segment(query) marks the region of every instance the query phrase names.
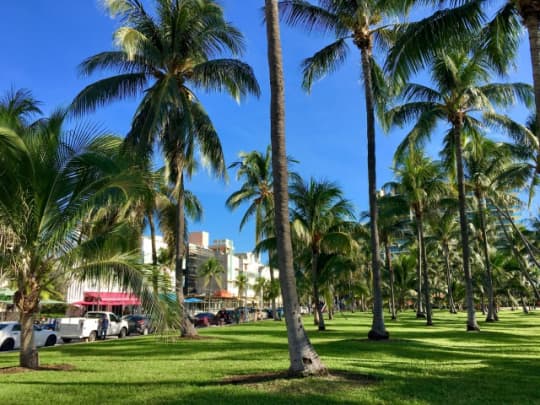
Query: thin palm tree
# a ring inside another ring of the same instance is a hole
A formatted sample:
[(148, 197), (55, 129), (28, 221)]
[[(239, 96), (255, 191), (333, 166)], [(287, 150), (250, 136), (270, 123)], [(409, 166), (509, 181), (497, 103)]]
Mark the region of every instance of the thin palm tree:
[[(69, 130), (65, 128), (66, 113), (60, 109), (47, 118), (41, 118), (34, 122), (26, 122), (27, 113), (37, 111), (32, 98), (20, 98), (30, 93), (17, 92), (0, 103), (0, 170), (2, 177), (0, 188), (0, 227), (11, 236), (8, 240), (10, 246), (2, 246), (2, 266), (17, 283), (17, 291), (13, 300), (19, 311), (21, 330), (20, 366), (31, 368), (40, 367), (33, 337), (33, 317), (38, 308), (41, 293), (49, 286), (67, 278), (82, 280), (90, 279), (113, 280), (139, 294), (147, 301), (151, 298), (151, 288), (146, 279), (146, 272), (140, 262), (139, 243), (140, 227), (129, 219), (131, 201), (138, 201), (145, 180), (126, 157), (120, 153), (121, 139), (96, 132), (94, 127), (81, 125)], [(16, 104), (25, 108), (13, 108)]]
[(445, 180), (445, 174), (440, 163), (433, 161), (425, 155), (424, 151), (409, 147), (407, 155), (397, 162), (395, 170), (396, 176), (396, 182), (390, 183), (385, 186), (394, 192), (398, 198), (402, 198), (414, 215), (418, 248), (418, 277), (422, 277), (422, 288), (417, 289), (419, 295), (423, 292), (426, 314), (427, 326), (432, 326), (431, 298), (427, 256), (425, 244), (425, 217), (431, 208), (436, 204), (447, 188)]
[(272, 169), (274, 180), (274, 221), (277, 251), (280, 273), (279, 279), (282, 292), (287, 329), (290, 365), (289, 373), (295, 375), (322, 374), (327, 370), (310, 342), (302, 323), (294, 275), (292, 244), (289, 219), (288, 175), (287, 158), (285, 143), (285, 101), (283, 67), (280, 31), (277, 0), (265, 0), (265, 14), (267, 38), (271, 97), (270, 107), (272, 158)]
[(392, 262), (392, 244), (400, 242), (399, 237), (403, 238), (407, 232), (409, 227), (408, 207), (395, 199), (393, 195), (385, 195), (378, 198), (378, 209), (380, 216), (378, 224), (380, 237), (384, 252), (387, 271), (389, 276), (390, 300), (389, 306), (392, 320), (397, 320), (397, 312), (395, 294), (395, 277)]
[(354, 215), (351, 203), (343, 197), (342, 191), (336, 184), (326, 181), (316, 181), (315, 178), (306, 183), (301, 179), (295, 179), (291, 185), (290, 195), (293, 206), (291, 217), (293, 232), (300, 246), (308, 252), (314, 305), (318, 316), (318, 329), (321, 331), (325, 330), (325, 326), (320, 303), (320, 275), (323, 263), (322, 256), (341, 252), (346, 253), (351, 250), (352, 240), (351, 236), (347, 229), (351, 225)]
[(441, 248), (444, 259), (444, 263), (446, 279), (446, 295), (449, 312), (453, 314), (457, 313), (452, 286), (453, 286), (451, 251), (457, 246), (457, 239), (459, 239), (459, 229), (457, 219), (457, 207), (452, 204), (443, 205), (431, 212), (427, 219), (430, 229), (430, 236), (427, 238), (432, 238)]
[(382, 108), (385, 99), (389, 94), (388, 82), (385, 78), (374, 57), (374, 48), (376, 44), (386, 46), (391, 35), (388, 19), (405, 14), (416, 1), (412, 0), (370, 0), (366, 1), (348, 0), (318, 0), (319, 7), (304, 0), (286, 0), (281, 2), (284, 17), (288, 23), (295, 26), (299, 25), (304, 27), (309, 31), (318, 30), (335, 34), (336, 40), (303, 62), (303, 87), (307, 90), (311, 89), (313, 82), (334, 71), (346, 60), (350, 40), (361, 54), (361, 72), (364, 86), (366, 121), (368, 181), (368, 191), (370, 215), (374, 305), (372, 327), (367, 337), (374, 340), (388, 339), (389, 335), (384, 324), (380, 264), (380, 249), (378, 232), (376, 166), (375, 110)]
[(255, 281), (253, 285), (253, 289), (255, 294), (258, 298), (259, 302), (259, 308), (262, 308), (264, 304), (263, 296), (265, 291), (269, 285), (268, 280), (263, 277), (260, 276), (255, 279)]
[[(237, 180), (243, 180), (241, 188), (230, 195), (226, 201), (227, 207), (232, 210), (237, 209), (241, 204), (250, 203), (240, 222), (240, 230), (244, 227), (251, 217), (255, 216), (255, 244), (258, 244), (263, 236), (268, 236), (273, 233), (272, 221), (266, 220), (274, 214), (272, 162), (271, 146), (268, 146), (264, 154), (258, 151), (254, 151), (247, 153), (242, 152), (239, 156), (240, 160), (231, 164), (228, 168), (237, 168)], [(272, 250), (268, 250), (270, 277), (272, 282), (274, 279), (274, 271), (271, 265), (271, 258)], [(272, 315), (276, 314), (276, 301), (275, 297), (271, 300), (272, 310)], [(278, 320), (278, 316), (273, 318)]]
[[(506, 116), (496, 113), (495, 106), (507, 106), (512, 104), (518, 99), (529, 105), (532, 101), (532, 90), (530, 86), (522, 83), (490, 83), (490, 65), (483, 50), (473, 46), (473, 51), (451, 50), (437, 54), (431, 65), (431, 78), (434, 88), (420, 84), (410, 83), (404, 86), (402, 96), (408, 103), (395, 107), (388, 112), (388, 123), (401, 126), (414, 121), (414, 126), (396, 152), (397, 159), (404, 155), (411, 146), (416, 147), (423, 145), (431, 136), (438, 122), (446, 123), (449, 127), (445, 137), (445, 147), (443, 151), (446, 163), (457, 183), (459, 207), (463, 263), (467, 302), (467, 330), (479, 330), (475, 315), (473, 287), (470, 266), (470, 254), (463, 159), (463, 141), (465, 136), (478, 131), (484, 125), (491, 125), (503, 129), (521, 127)], [(477, 114), (482, 114), (479, 120)]]
[(174, 183), (177, 200), (176, 228), (177, 232), (175, 251), (176, 293), (182, 319), (182, 336), (197, 334), (183, 310), (183, 272), (182, 265), (185, 250), (184, 227), (184, 184), (196, 167), (195, 150), (218, 177), (225, 176), (224, 158), (219, 138), (210, 118), (196, 95), (196, 90), (224, 91), (239, 99), (250, 93), (259, 95), (259, 88), (251, 68), (237, 59), (218, 57), (224, 54), (240, 55), (244, 46), (241, 33), (225, 20), (222, 8), (213, 0), (155, 0), (155, 9), (149, 13), (139, 0), (107, 0), (106, 4), (111, 14), (118, 17), (123, 25), (114, 32), (115, 43), (119, 50), (100, 53), (89, 58), (80, 65), (82, 75), (89, 75), (100, 70), (117, 70), (120, 74), (96, 81), (80, 92), (72, 103), (72, 110), (77, 113), (90, 111), (109, 102), (143, 94), (126, 139), (126, 145), (133, 148), (142, 155), (149, 156), (152, 152), (154, 144), (158, 143), (164, 152), (170, 175), (170, 181)]

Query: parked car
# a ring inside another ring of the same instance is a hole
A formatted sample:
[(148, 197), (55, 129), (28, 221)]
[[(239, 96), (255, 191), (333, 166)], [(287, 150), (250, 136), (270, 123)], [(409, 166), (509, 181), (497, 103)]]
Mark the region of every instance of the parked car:
[(82, 339), (91, 342), (95, 341), (98, 337), (100, 332), (101, 319), (105, 316), (109, 321), (106, 336), (117, 336), (124, 339), (128, 332), (128, 325), (127, 321), (121, 319), (113, 313), (98, 311), (88, 311), (84, 317), (61, 318), (59, 324), (58, 333), (64, 342), (68, 343), (75, 339)]
[[(17, 322), (2, 322), (0, 325), (0, 351), (7, 351), (17, 349), (20, 347), (21, 330), (21, 325)], [(54, 331), (43, 329), (38, 325), (33, 325), (34, 341), (37, 346), (54, 346), (58, 340), (58, 335)]]
[(217, 320), (216, 316), (212, 313), (208, 312), (202, 312), (204, 313), (199, 313), (195, 315), (192, 319), (193, 324), (194, 323), (195, 327), (204, 327), (212, 325), (217, 325)]
[(128, 335), (134, 333), (143, 334), (141, 335), (146, 335), (153, 332), (153, 327), (152, 329), (151, 321), (147, 315), (127, 315), (122, 317), (122, 319), (127, 321), (128, 325)]

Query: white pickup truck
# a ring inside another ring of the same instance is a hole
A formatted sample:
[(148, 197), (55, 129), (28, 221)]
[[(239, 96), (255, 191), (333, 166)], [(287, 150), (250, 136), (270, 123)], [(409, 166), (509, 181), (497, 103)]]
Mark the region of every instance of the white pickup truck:
[(128, 332), (128, 325), (127, 321), (121, 319), (113, 313), (97, 311), (88, 311), (84, 317), (79, 317), (61, 318), (59, 324), (58, 334), (66, 344), (75, 339), (81, 339), (90, 342), (95, 341), (99, 335), (101, 320), (105, 314), (109, 321), (106, 336), (117, 336), (121, 338), (125, 337)]

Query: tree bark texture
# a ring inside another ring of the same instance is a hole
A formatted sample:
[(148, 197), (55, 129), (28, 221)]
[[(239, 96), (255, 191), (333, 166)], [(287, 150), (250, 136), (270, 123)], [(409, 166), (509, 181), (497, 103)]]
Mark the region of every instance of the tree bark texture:
[(368, 187), (370, 222), (371, 251), (373, 282), (373, 314), (372, 327), (368, 334), (369, 340), (385, 340), (389, 338), (389, 334), (386, 330), (384, 322), (384, 313), (381, 281), (380, 258), (380, 247), (378, 231), (377, 194), (376, 185), (376, 151), (374, 101), (371, 72), (371, 46), (361, 48), (362, 71), (364, 82), (365, 99), (367, 120), (368, 172)]
[(450, 263), (450, 253), (448, 243), (444, 241), (443, 246), (444, 257), (446, 270), (447, 292), (447, 296), (449, 312), (453, 314), (457, 313), (457, 312), (453, 296), (452, 285), (452, 275)]
[(427, 256), (425, 246), (425, 242), (423, 224), (423, 218), (422, 211), (420, 210), (416, 212), (416, 217), (418, 237), (418, 242), (421, 262), (422, 264), (423, 290), (424, 299), (425, 303), (426, 315), (426, 326), (433, 326), (432, 316), (431, 295), (430, 291), (429, 278), (427, 264)]
[(34, 340), (33, 327), (33, 318), (38, 306), (40, 293), (37, 281), (30, 270), (30, 268), (22, 271), (23, 275), (19, 276), (18, 285), (18, 290), (14, 297), (14, 302), (19, 311), (19, 320), (21, 327), (19, 361), (19, 366), (32, 369), (38, 369), (39, 365), (39, 359)]
[(270, 117), (271, 123), (272, 165), (274, 179), (275, 227), (281, 287), (286, 321), (290, 362), (289, 373), (293, 375), (309, 375), (325, 373), (326, 369), (310, 342), (302, 322), (297, 294), (293, 263), (293, 255), (290, 228), (288, 204), (288, 177), (287, 156), (285, 142), (285, 101), (282, 54), (277, 0), (265, 0), (265, 10), (271, 95)]
[(467, 321), (466, 331), (480, 331), (476, 319), (474, 304), (474, 294), (471, 270), (470, 265), (470, 251), (468, 229), (468, 222), (466, 208), (466, 197), (464, 181), (464, 174), (462, 150), (461, 135), (461, 122), (454, 124), (453, 132), (455, 145), (457, 176), (458, 189), (459, 207), (460, 224), (464, 277), (466, 289)]
[(394, 274), (392, 265), (392, 261), (389, 243), (387, 239), (384, 242), (385, 249), (385, 253), (387, 268), (389, 273), (390, 293), (390, 301), (389, 305), (390, 305), (391, 318), (393, 321), (397, 319), (396, 307), (395, 303), (394, 282)]
[(193, 337), (199, 334), (185, 312), (184, 299), (184, 293), (183, 289), (185, 276), (183, 269), (184, 247), (185, 219), (184, 204), (184, 194), (183, 173), (180, 169), (177, 188), (178, 195), (177, 200), (176, 213), (177, 233), (175, 241), (175, 286), (176, 294), (180, 317), (180, 329), (182, 337)]
[(482, 237), (482, 247), (485, 265), (485, 284), (488, 302), (487, 307), (488, 308), (487, 313), (486, 322), (494, 322), (497, 320), (497, 316), (495, 312), (495, 308), (493, 282), (491, 264), (489, 256), (489, 249), (487, 237), (486, 222), (485, 214), (486, 210), (485, 204), (485, 200), (481, 194), (477, 193), (476, 196), (479, 213), (479, 218)]
[(317, 313), (317, 317), (315, 318), (317, 327), (319, 331), (324, 331), (326, 330), (324, 318), (321, 305), (320, 304), (320, 296), (318, 282), (318, 257), (319, 257), (317, 253), (312, 253), (312, 266), (313, 288), (313, 297), (315, 304), (315, 312)]

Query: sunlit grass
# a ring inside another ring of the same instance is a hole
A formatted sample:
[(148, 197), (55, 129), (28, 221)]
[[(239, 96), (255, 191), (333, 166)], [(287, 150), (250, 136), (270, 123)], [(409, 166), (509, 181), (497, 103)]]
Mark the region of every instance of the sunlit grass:
[[(67, 345), (40, 351), (42, 365), (71, 364), (76, 368), (70, 371), (42, 371), (0, 375), (0, 404), (63, 403), (185, 403), (272, 404), (365, 403), (410, 404), (491, 403), (540, 404), (540, 312), (525, 315), (520, 312), (501, 312), (501, 321), (495, 324), (480, 323), (482, 333), (465, 333), (465, 314), (453, 315), (435, 312), (435, 327), (426, 328), (422, 320), (416, 320), (412, 312), (400, 314), (398, 322), (387, 321), (387, 327), (391, 334), (390, 342), (372, 342), (365, 340), (371, 323), (369, 314), (338, 314), (328, 325), (327, 332), (316, 332), (310, 318), (304, 318), (311, 339), (326, 365), (332, 370), (345, 371), (372, 376), (371, 384), (339, 379), (280, 380), (246, 385), (223, 384), (224, 379), (236, 375), (284, 371), (288, 366), (285, 324), (271, 321), (200, 330), (200, 334), (208, 339), (169, 342), (153, 336), (88, 344)], [(17, 365), (17, 354), (1, 354), (0, 368)]]

